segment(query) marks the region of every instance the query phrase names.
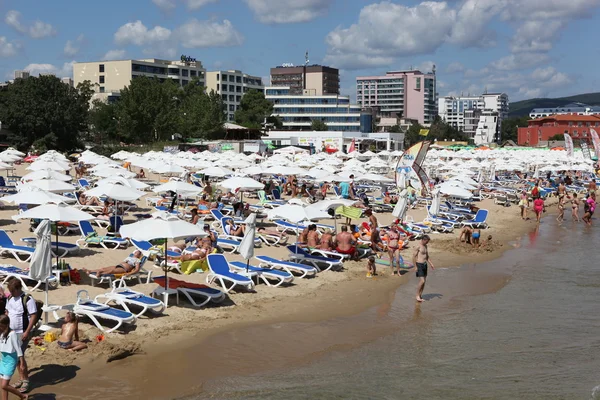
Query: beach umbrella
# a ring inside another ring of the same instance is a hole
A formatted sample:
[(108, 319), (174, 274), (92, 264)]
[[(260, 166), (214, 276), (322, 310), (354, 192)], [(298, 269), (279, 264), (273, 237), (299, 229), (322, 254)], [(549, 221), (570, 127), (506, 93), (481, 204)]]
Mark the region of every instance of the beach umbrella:
[(273, 165), (265, 168), (264, 173), (274, 174), (279, 175), (308, 175), (307, 171), (299, 167), (282, 165)]
[(473, 197), (473, 194), (469, 191), (461, 187), (443, 184), (439, 186), (439, 192), (448, 196), (463, 198), (468, 198), (466, 199)]
[(242, 258), (246, 260), (247, 263), (246, 272), (248, 272), (249, 261), (254, 255), (254, 245), (256, 226), (256, 213), (251, 213), (244, 222), (246, 227), (245, 233), (240, 243), (238, 251)]
[(54, 170), (48, 169), (46, 170), (37, 170), (27, 174), (21, 178), (23, 182), (24, 181), (28, 181), (48, 179), (57, 180), (67, 182), (73, 179), (70, 175), (63, 174)]
[(385, 182), (393, 182), (393, 180), (383, 175), (376, 174), (370, 173), (366, 173), (368, 174), (359, 175), (355, 180), (362, 181)]
[(225, 180), (219, 183), (219, 185), (225, 188), (230, 190), (234, 190), (238, 189), (241, 191), (245, 191), (260, 190), (264, 188), (264, 184), (251, 178), (245, 177), (233, 177)]
[[(45, 300), (44, 305), (46, 308), (49, 304), (48, 295), (48, 284), (47, 279), (52, 273), (51, 240), (51, 231), (50, 222), (47, 220), (43, 220), (35, 230), (36, 239), (36, 246), (30, 261), (29, 272), (29, 277), (33, 280), (42, 281), (46, 281), (45, 290)], [(45, 317), (44, 324), (47, 325), (48, 321), (48, 313), (45, 309)]]
[(429, 213), (431, 216), (435, 216), (439, 213), (440, 207), (440, 190), (435, 190), (432, 194), (432, 200), (431, 204), (429, 208)]
[(105, 167), (92, 172), (92, 175), (104, 178), (110, 177), (119, 176), (129, 179), (130, 178), (135, 178), (136, 174), (122, 167), (114, 168), (107, 166), (102, 166)]
[(0, 161), (4, 162), (11, 163), (18, 161), (22, 159), (22, 157), (12, 154), (0, 154)]
[(56, 204), (66, 202), (72, 202), (76, 199), (52, 193), (35, 187), (31, 187), (14, 194), (0, 198), (1, 201), (16, 204), (23, 204), (38, 205), (50, 203), (54, 203)]
[(299, 222), (308, 220), (330, 218), (330, 215), (326, 212), (315, 208), (300, 206), (302, 205), (286, 204), (267, 211), (267, 217), (270, 219), (284, 219), (292, 223), (298, 224)]
[(147, 193), (136, 190), (130, 187), (125, 186), (121, 184), (108, 183), (103, 185), (94, 187), (94, 188), (84, 192), (86, 196), (95, 197), (106, 196), (112, 199), (119, 201), (134, 201), (145, 195)]
[(261, 166), (257, 165), (253, 166), (251, 166), (243, 169), (239, 172), (241, 172), (246, 175), (260, 175), (264, 173), (265, 173), (263, 168)]
[(170, 163), (162, 163), (154, 168), (153, 171), (159, 174), (180, 174), (188, 171), (186, 169), (176, 164)]
[(176, 193), (195, 194), (200, 194), (203, 190), (202, 188), (182, 181), (176, 181), (172, 180), (164, 184), (159, 185), (153, 188), (153, 192), (159, 193), (171, 191)]
[(11, 147), (1, 152), (0, 154), (10, 154), (15, 155), (21, 157), (25, 157), (26, 155), (26, 154)]
[(213, 167), (209, 167), (196, 172), (207, 176), (216, 177), (223, 177), (233, 175), (233, 171), (230, 170), (222, 167), (214, 166)]
[(140, 190), (148, 188), (150, 185), (147, 184), (136, 179), (131, 178), (127, 178), (120, 176), (111, 176), (97, 181), (96, 184), (98, 186), (109, 184), (119, 183), (123, 185), (131, 188)]
[(406, 213), (408, 209), (408, 200), (406, 196), (400, 196), (392, 212), (392, 215), (399, 219), (401, 223), (404, 220)]
[(42, 170), (47, 170), (49, 169), (57, 171), (65, 171), (70, 170), (70, 166), (66, 164), (62, 163), (58, 161), (53, 161), (35, 160), (30, 166), (25, 169), (33, 171)]
[[(62, 203), (58, 204), (44, 204), (28, 210), (20, 214), (13, 216), (12, 219), (16, 221), (20, 219), (39, 219), (43, 220), (46, 219), (53, 222), (76, 222), (95, 219), (92, 215), (75, 208)], [(57, 266), (58, 266), (59, 257), (58, 244), (58, 229), (56, 229), (56, 244)]]
[(63, 181), (52, 179), (45, 179), (41, 180), (31, 181), (17, 187), (18, 190), (22, 190), (28, 187), (35, 187), (44, 190), (57, 193), (70, 192), (75, 191), (75, 186)]
[(168, 245), (167, 244), (168, 239), (173, 239), (175, 240), (188, 237), (202, 237), (207, 235), (201, 227), (182, 220), (164, 211), (159, 213), (154, 213), (153, 217), (131, 224), (123, 225), (119, 231), (122, 237), (143, 241), (148, 241), (158, 239), (165, 239), (165, 262), (164, 266), (165, 276), (165, 288), (156, 293), (163, 295), (165, 304), (167, 304), (167, 295), (176, 293), (175, 289), (169, 289), (167, 259), (166, 261)]
[(309, 205), (305, 208), (314, 209), (320, 211), (326, 212), (330, 209), (335, 209), (341, 206), (350, 206), (357, 202), (355, 201), (357, 200), (339, 198), (341, 199), (328, 199), (319, 201)]

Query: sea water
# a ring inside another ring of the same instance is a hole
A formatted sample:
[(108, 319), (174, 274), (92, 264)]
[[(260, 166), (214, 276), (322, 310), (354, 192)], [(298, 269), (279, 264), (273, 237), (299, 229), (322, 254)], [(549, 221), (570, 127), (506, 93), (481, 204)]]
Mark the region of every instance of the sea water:
[[(416, 305), (414, 301), (415, 278), (389, 296), (388, 302), (359, 315), (321, 323), (297, 324), (275, 339), (293, 344), (311, 335), (311, 340), (333, 341), (343, 346), (328, 346), (328, 350), (312, 353), (309, 345), (303, 361), (291, 356), (286, 368), (280, 368), (282, 355), (280, 349), (271, 355), (269, 347), (263, 344), (254, 354), (262, 372), (243, 376), (233, 376), (205, 383), (203, 392), (191, 397), (195, 399), (542, 399), (600, 399), (600, 264), (598, 260), (600, 225), (590, 228), (569, 222), (560, 225), (547, 218), (540, 227), (517, 243), (520, 247), (489, 263), (439, 270), (430, 273), (424, 304)], [(271, 359), (278, 369), (268, 369)], [(250, 335), (246, 346), (253, 346)], [(263, 328), (264, 335), (274, 330)]]

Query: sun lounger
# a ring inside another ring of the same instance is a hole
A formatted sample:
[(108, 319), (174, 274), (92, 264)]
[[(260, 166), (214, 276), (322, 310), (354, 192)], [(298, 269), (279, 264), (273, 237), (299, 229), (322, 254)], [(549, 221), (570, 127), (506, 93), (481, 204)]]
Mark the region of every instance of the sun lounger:
[[(89, 221), (80, 221), (79, 224), (80, 230), (82, 234), (82, 237), (76, 241), (76, 244), (81, 247), (87, 247), (91, 245), (97, 245), (101, 246), (106, 249), (116, 249), (122, 246), (127, 247), (129, 243), (128, 239), (114, 237), (104, 236), (99, 236), (92, 226)], [(108, 245), (113, 247), (106, 246)]]
[[(260, 278), (267, 286), (274, 287), (278, 287), (285, 283), (291, 283), (293, 280), (293, 276), (290, 272), (259, 267), (248, 265), (244, 262), (237, 261), (228, 263), (232, 269), (245, 276), (247, 270), (251, 274), (256, 274), (257, 282)], [(277, 281), (274, 285), (271, 281)]]
[(481, 210), (478, 210), (473, 220), (462, 221), (462, 225), (465, 226), (469, 226), (473, 228), (486, 228), (487, 224), (488, 210), (483, 209), (479, 209)]
[(256, 237), (267, 245), (269, 246), (276, 245), (284, 245), (287, 243), (288, 237), (287, 235), (279, 235), (264, 233), (266, 232), (257, 231), (256, 233)]
[[(122, 323), (135, 323), (136, 319), (135, 315), (130, 312), (114, 308), (94, 301), (89, 298), (89, 293), (85, 290), (81, 290), (77, 292), (77, 302), (72, 307), (73, 312), (80, 316), (84, 316), (89, 318), (97, 328), (107, 333), (109, 333), (121, 327)], [(99, 319), (116, 322), (116, 325), (108, 330), (100, 324)], [(69, 305), (62, 308), (71, 308)]]
[[(202, 284), (197, 284), (179, 280), (169, 277), (169, 288), (174, 289), (185, 296), (193, 306), (198, 307), (202, 307), (208, 304), (209, 302), (220, 303), (226, 298), (226, 294), (222, 291)], [(164, 276), (154, 278), (154, 282), (155, 282), (164, 288), (166, 284)], [(197, 298), (201, 298), (201, 302), (197, 302)]]
[(29, 262), (33, 253), (35, 249), (30, 247), (22, 246), (18, 246), (14, 244), (12, 240), (4, 230), (0, 230), (0, 255), (3, 255), (7, 253), (11, 255), (20, 262)]
[[(51, 250), (54, 257), (58, 256), (59, 257), (64, 257), (68, 254), (78, 252), (81, 248), (75, 244), (63, 242), (51, 242)], [(21, 238), (21, 241), (26, 243), (29, 247), (35, 249), (37, 241), (37, 237), (28, 237), (24, 238)]]
[(290, 232), (298, 235), (300, 231), (306, 228), (306, 226), (302, 224), (293, 224), (284, 220), (278, 219), (272, 221), (275, 223), (277, 231), (285, 232), (289, 231)]
[(138, 313), (133, 315), (137, 318), (149, 311), (156, 313), (160, 313), (166, 308), (162, 301), (146, 295), (140, 292), (134, 291), (128, 288), (123, 278), (112, 282), (113, 290), (107, 293), (98, 295), (94, 300), (95, 302), (99, 302), (99, 299), (105, 299), (104, 304), (114, 303), (120, 306), (127, 312), (131, 312), (129, 306), (132, 305), (143, 309)]
[(300, 274), (299, 278), (304, 278), (310, 275), (314, 277), (319, 270), (313, 266), (287, 261), (279, 260), (275, 258), (267, 256), (254, 256), (260, 262), (259, 266), (264, 268), (265, 267), (281, 269), (290, 273), (296, 273)]
[[(333, 269), (339, 269), (343, 268), (343, 262), (339, 259), (334, 259), (325, 257), (321, 257), (312, 255), (304, 249), (296, 245), (290, 245), (286, 248), (290, 251), (289, 256), (290, 260), (295, 261), (302, 263), (306, 263), (312, 265), (320, 271), (325, 271)], [(322, 269), (323, 265), (326, 269)]]
[[(227, 293), (238, 286), (246, 287), (246, 288), (251, 289), (254, 287), (254, 283), (251, 278), (236, 273), (230, 272), (229, 265), (225, 257), (221, 254), (208, 254), (207, 259), (210, 272), (205, 279), (208, 284), (218, 281), (223, 288), (225, 293)], [(227, 285), (228, 282), (231, 285), (228, 289)]]
[[(142, 252), (143, 255), (149, 256), (159, 254), (163, 255), (163, 248), (156, 246), (152, 245), (149, 241), (138, 241), (133, 239), (129, 239), (136, 249)], [(168, 257), (176, 258), (181, 256), (181, 253), (176, 252), (168, 249), (167, 254)]]
[[(96, 273), (89, 273), (88, 276), (90, 277), (92, 286), (94, 287), (99, 284), (106, 282), (110, 285), (115, 281), (119, 279), (137, 279), (139, 284), (146, 283), (150, 283), (151, 277), (152, 272), (142, 268), (147, 260), (147, 256), (143, 256), (140, 260), (140, 268), (138, 272), (134, 274), (129, 275), (121, 274), (106, 274), (98, 276)], [(141, 280), (145, 277), (144, 281)]]
[[(222, 222), (223, 218), (227, 218), (226, 217), (220, 210), (216, 209), (211, 209), (210, 212), (214, 219), (214, 220), (211, 225), (214, 229), (222, 228)], [(245, 224), (244, 220), (235, 218), (232, 218), (234, 222), (234, 224)]]
[[(33, 279), (28, 275), (28, 271), (25, 271), (15, 266), (9, 265), (0, 265), (0, 277), (4, 277), (1, 283), (3, 286), (11, 277), (18, 279), (21, 283), (25, 292), (30, 292), (39, 288), (46, 281), (42, 280), (38, 281)], [(55, 275), (50, 275), (47, 280), (49, 287), (54, 288), (58, 287), (58, 280)], [(35, 286), (31, 287), (27, 286), (27, 281), (31, 282), (35, 282)]]
[(217, 246), (225, 251), (227, 250), (230, 253), (234, 253), (238, 251), (241, 243), (241, 241), (228, 239), (224, 238), (217, 238)]

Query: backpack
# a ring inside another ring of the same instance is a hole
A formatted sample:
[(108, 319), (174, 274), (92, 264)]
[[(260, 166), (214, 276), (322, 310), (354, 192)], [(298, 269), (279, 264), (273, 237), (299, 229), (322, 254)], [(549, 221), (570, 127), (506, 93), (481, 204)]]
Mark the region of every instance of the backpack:
[[(27, 328), (29, 324), (29, 313), (27, 307), (27, 303), (32, 296), (28, 294), (23, 293), (21, 296), (23, 311), (23, 331)], [(36, 311), (37, 321), (39, 321), (43, 313), (43, 309), (44, 303), (40, 301), (34, 299), (36, 307)], [(14, 296), (9, 296), (6, 302), (12, 298)]]

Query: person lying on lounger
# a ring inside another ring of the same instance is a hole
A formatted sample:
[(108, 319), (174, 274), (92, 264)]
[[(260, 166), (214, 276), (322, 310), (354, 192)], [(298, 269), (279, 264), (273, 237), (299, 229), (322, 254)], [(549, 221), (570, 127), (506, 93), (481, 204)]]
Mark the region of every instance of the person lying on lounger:
[(236, 226), (231, 219), (226, 220), (226, 224), (223, 228), (224, 233), (230, 236), (232, 236), (243, 237), (245, 233), (245, 226), (243, 225)]
[(62, 349), (73, 351), (77, 351), (82, 350), (87, 348), (87, 344), (83, 342), (79, 341), (78, 324), (78, 319), (75, 313), (69, 311), (66, 315), (64, 320), (65, 322), (62, 326), (61, 331), (61, 335), (57, 342), (58, 346)]
[(116, 274), (131, 275), (139, 272), (141, 265), (142, 251), (136, 250), (133, 255), (128, 257), (121, 263), (117, 265), (113, 266), (104, 267), (97, 270), (90, 270), (83, 268), (85, 269), (81, 269), (88, 274), (95, 274), (96, 276)]

